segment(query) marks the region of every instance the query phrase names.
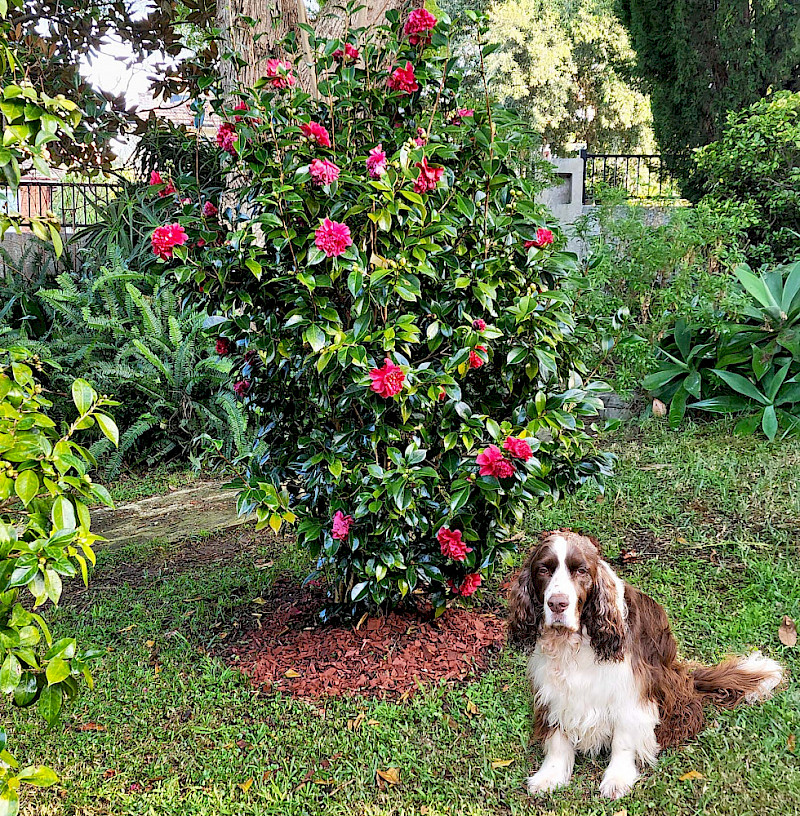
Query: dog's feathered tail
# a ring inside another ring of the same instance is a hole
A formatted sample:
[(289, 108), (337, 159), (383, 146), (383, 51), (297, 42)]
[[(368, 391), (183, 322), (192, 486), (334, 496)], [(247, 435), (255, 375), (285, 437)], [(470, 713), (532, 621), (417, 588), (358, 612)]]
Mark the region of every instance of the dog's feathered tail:
[(730, 709), (741, 702), (754, 703), (769, 697), (782, 680), (783, 669), (777, 662), (764, 656), (759, 651), (744, 657), (733, 657), (713, 666), (697, 666), (690, 671), (696, 692), (703, 698), (703, 702)]

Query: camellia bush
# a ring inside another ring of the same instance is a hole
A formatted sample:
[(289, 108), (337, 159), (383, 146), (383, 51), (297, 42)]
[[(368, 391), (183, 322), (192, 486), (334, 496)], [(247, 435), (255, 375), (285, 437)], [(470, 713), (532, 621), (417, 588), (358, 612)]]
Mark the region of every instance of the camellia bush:
[[(112, 506), (111, 496), (103, 486), (94, 484), (88, 472), (95, 463), (91, 454), (74, 439), (81, 431), (96, 425), (113, 443), (118, 443), (118, 429), (105, 409), (118, 403), (98, 394), (85, 380), (76, 380), (71, 389), (77, 416), (69, 426), (60, 430), (47, 414), (51, 404), (38, 380), (43, 363), (25, 348), (0, 349), (0, 661), (0, 692), (10, 696), (15, 707), (35, 708), (50, 727), (58, 721), (65, 702), (77, 696), (81, 682), (93, 683), (89, 662), (101, 652), (92, 648), (80, 649), (74, 637), (53, 638), (41, 610), (47, 604), (58, 605), (64, 579), (80, 575), (88, 583), (88, 564), (94, 564), (93, 544), (99, 539), (90, 529), (90, 505), (99, 502)], [(6, 733), (0, 730), (0, 813), (13, 815), (18, 812), (21, 784), (48, 786), (58, 780), (56, 774), (44, 765), (21, 768), (6, 748)]]
[[(584, 383), (575, 363), (573, 304), (558, 284), (575, 266), (563, 236), (533, 196), (540, 187), (536, 138), (510, 112), (460, 98), (461, 68), (449, 45), (450, 24), (419, 9), (403, 20), (390, 11), (390, 25), (370, 32), (352, 29), (346, 41), (318, 41), (308, 32), (316, 58), (317, 97), (300, 89), (293, 61), (271, 60), (256, 88), (243, 88), (220, 108), (226, 119), (216, 138), (239, 204), (220, 213), (216, 202), (176, 206), (175, 218), (152, 233), (153, 253), (173, 268), (193, 298), (205, 304), (218, 333), (217, 352), (235, 359), (235, 391), (260, 428), (256, 452), (241, 480), (240, 510), (257, 510), (260, 526), (296, 524), (297, 539), (319, 559), (313, 577), (326, 576), (331, 598), (322, 618), (394, 605), (413, 593), (425, 593), (438, 612), (453, 598), (471, 595), (514, 549), (513, 527), (535, 503), (609, 474), (611, 456), (594, 451), (585, 423), (599, 408), (602, 383)], [(486, 33), (482, 20), (472, 15), (477, 41)]]

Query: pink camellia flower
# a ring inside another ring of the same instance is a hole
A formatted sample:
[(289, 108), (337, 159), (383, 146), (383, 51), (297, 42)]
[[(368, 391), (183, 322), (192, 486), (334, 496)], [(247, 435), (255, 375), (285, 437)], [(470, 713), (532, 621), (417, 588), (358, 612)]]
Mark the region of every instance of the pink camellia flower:
[(162, 177), (158, 171), (153, 170), (151, 173), (150, 180), (149, 182), (150, 186), (156, 186), (164, 183)]
[(494, 476), (497, 478), (509, 478), (515, 471), (515, 467), (512, 462), (506, 459), (500, 449), (495, 445), (489, 445), (485, 450), (476, 457), (476, 462), (479, 466), (479, 474), (482, 476)]
[(318, 248), (324, 252), (327, 257), (336, 257), (344, 253), (347, 249), (353, 243), (349, 229), (344, 223), (336, 222), (325, 218), (315, 233), (315, 243)]
[(353, 519), (351, 515), (346, 515), (339, 509), (334, 515), (332, 521), (332, 538), (339, 540), (344, 540), (348, 537), (350, 529), (353, 523)]
[(432, 167), (428, 165), (426, 156), (422, 161), (415, 164), (415, 167), (420, 168), (420, 174), (415, 181), (414, 186), (415, 193), (426, 193), (434, 190), (437, 186), (443, 175), (444, 171), (444, 167)]
[(486, 323), (482, 318), (478, 318), (473, 321), (472, 325), (475, 330), (480, 331), (484, 331), (486, 328)]
[(356, 61), (359, 57), (359, 50), (349, 43), (345, 45), (344, 51), (341, 49), (336, 49), (333, 53), (333, 58), (338, 61), (345, 62), (349, 60)]
[(368, 174), (370, 178), (379, 178), (385, 174), (388, 164), (387, 156), (382, 147), (382, 143), (370, 150), (366, 163)]
[(460, 586), (456, 586), (452, 580), (448, 580), (448, 585), (453, 593), (465, 597), (472, 595), (481, 584), (482, 579), (480, 573), (473, 573), (465, 576), (464, 580)]
[(477, 350), (487, 352), (486, 346), (482, 345), (477, 345), (475, 350), (470, 350), (469, 359), (469, 365), (471, 369), (479, 368), (485, 364), (485, 361), (477, 354)]
[(265, 76), (269, 79), (272, 86), (278, 89), (283, 89), (295, 86), (297, 80), (292, 71), (292, 64), (288, 61), (282, 61), (275, 59), (267, 59), (265, 69)]
[(218, 213), (218, 208), (210, 201), (206, 201), (203, 206), (202, 211), (203, 216), (208, 217), (215, 217)]
[(467, 553), (472, 552), (471, 548), (466, 547), (466, 543), (462, 541), (462, 532), (459, 530), (450, 530), (447, 526), (442, 526), (437, 533), (437, 539), (440, 545), (442, 555), (457, 561), (464, 561)]
[(410, 94), (418, 90), (419, 86), (414, 73), (414, 68), (410, 61), (407, 61), (405, 68), (401, 67), (397, 67), (390, 76), (388, 80), (388, 84), (391, 89), (401, 91)]
[(543, 228), (539, 228), (537, 231), (536, 236), (534, 240), (525, 241), (524, 244), (525, 249), (532, 247), (542, 248), (553, 243), (554, 239), (553, 233), (549, 229)]
[(438, 393), (437, 398), (439, 402), (445, 401), (447, 397), (446, 389), (442, 388), (441, 388)]
[(399, 394), (403, 387), (405, 379), (405, 373), (387, 357), (382, 367), (373, 369), (368, 373), (372, 381), (370, 389), (382, 397), (387, 399)]
[(216, 135), (216, 143), (218, 147), (232, 155), (236, 155), (236, 150), (235, 145), (237, 138), (235, 127), (230, 123), (223, 123), (220, 127)]
[(250, 380), (246, 379), (242, 379), (235, 382), (233, 389), (237, 397), (242, 398), (246, 395), (249, 390), (251, 385)]
[(458, 123), (460, 124), (462, 119), (466, 117), (473, 117), (475, 112), (474, 109), (463, 108), (459, 108), (456, 112), (454, 118), (458, 118)]
[(217, 354), (221, 356), (227, 356), (233, 351), (233, 345), (230, 339), (223, 337), (218, 337), (216, 343), (215, 349)]
[(421, 38), (420, 35), (430, 31), (434, 28), (437, 22), (436, 18), (424, 8), (412, 10), (404, 26), (404, 34), (408, 36), (410, 44), (415, 45), (424, 40), (426, 42), (430, 41), (430, 35)]
[(158, 171), (152, 171), (150, 178), (150, 186), (156, 186), (166, 184), (165, 189), (160, 190), (158, 194), (160, 198), (163, 198), (176, 193), (177, 191), (172, 180), (168, 179), (165, 183)]
[(329, 134), (326, 128), (315, 122), (304, 123), (300, 127), (301, 131), (308, 140), (317, 144), (322, 147), (331, 147), (331, 142)]
[(533, 457), (533, 452), (529, 444), (523, 439), (509, 436), (505, 441), (503, 447), (506, 450), (513, 456), (526, 462)]
[(340, 174), (340, 168), (333, 163), (327, 160), (314, 159), (311, 163), (309, 170), (313, 180), (316, 184), (323, 185), (329, 184), (337, 180)]
[(427, 144), (427, 137), (425, 129), (421, 127), (417, 127), (417, 135), (414, 140), (415, 144), (419, 147), (423, 146)]
[(156, 227), (151, 237), (151, 241), (153, 252), (160, 258), (167, 261), (173, 257), (173, 247), (185, 244), (188, 238), (183, 226), (177, 223)]

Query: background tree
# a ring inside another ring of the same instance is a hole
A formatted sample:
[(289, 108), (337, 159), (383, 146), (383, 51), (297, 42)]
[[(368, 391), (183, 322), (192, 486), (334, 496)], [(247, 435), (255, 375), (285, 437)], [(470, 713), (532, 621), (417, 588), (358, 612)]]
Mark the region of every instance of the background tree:
[(800, 76), (800, 4), (792, 0), (619, 0), (618, 9), (637, 55), (637, 67), (650, 93), (655, 135), (663, 151), (678, 152), (711, 142), (719, 137), (727, 112), (740, 110), (771, 92), (792, 86)]

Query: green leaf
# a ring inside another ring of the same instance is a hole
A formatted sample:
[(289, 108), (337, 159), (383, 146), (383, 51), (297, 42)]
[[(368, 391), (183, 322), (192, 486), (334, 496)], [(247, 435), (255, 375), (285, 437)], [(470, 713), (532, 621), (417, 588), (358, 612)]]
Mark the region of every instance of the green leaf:
[(71, 501), (65, 495), (59, 495), (54, 502), (51, 513), (51, 517), (55, 530), (75, 530), (77, 527), (75, 510)]
[(322, 329), (316, 325), (311, 324), (304, 332), (304, 338), (306, 342), (308, 342), (314, 352), (318, 353), (325, 345), (326, 341), (326, 336)]
[(764, 410), (762, 420), (762, 429), (771, 443), (774, 439), (778, 429), (778, 422), (776, 414), (776, 410), (774, 405), (767, 405)]
[(32, 470), (27, 470), (20, 473), (15, 482), (14, 487), (17, 495), (26, 507), (38, 493), (40, 488), (40, 480), (36, 473)]
[(689, 394), (682, 384), (674, 395), (670, 405), (669, 414), (669, 426), (674, 429), (678, 427), (684, 418), (687, 401)]
[(0, 691), (5, 694), (12, 694), (19, 683), (22, 676), (22, 668), (20, 662), (14, 654), (8, 653), (0, 669)]
[(58, 782), (58, 777), (53, 770), (45, 766), (30, 766), (21, 770), (18, 775), (18, 779), (32, 785), (40, 787), (48, 787)]
[(82, 379), (77, 379), (73, 382), (72, 389), (72, 393), (73, 401), (81, 417), (88, 412), (97, 397), (97, 394), (88, 382)]
[(113, 419), (107, 415), (102, 413), (95, 413), (94, 417), (103, 434), (117, 447), (119, 446), (119, 431), (117, 426)]
[(6, 787), (0, 793), (0, 816), (16, 816), (19, 812), (19, 796), (16, 790)]
[(718, 376), (736, 392), (755, 400), (765, 406), (769, 401), (751, 382), (741, 375), (734, 372), (716, 369), (712, 369), (713, 373)]
[(59, 657), (55, 657), (48, 663), (46, 671), (46, 678), (49, 685), (54, 685), (61, 682), (70, 676), (70, 666), (67, 661)]
[(59, 717), (62, 706), (63, 698), (63, 693), (61, 685), (43, 687), (39, 701), (38, 708), (40, 714), (50, 726), (54, 725)]
[(734, 273), (741, 283), (745, 290), (765, 308), (780, 311), (778, 303), (777, 303), (763, 280), (755, 276), (746, 264), (741, 264), (734, 269)]

